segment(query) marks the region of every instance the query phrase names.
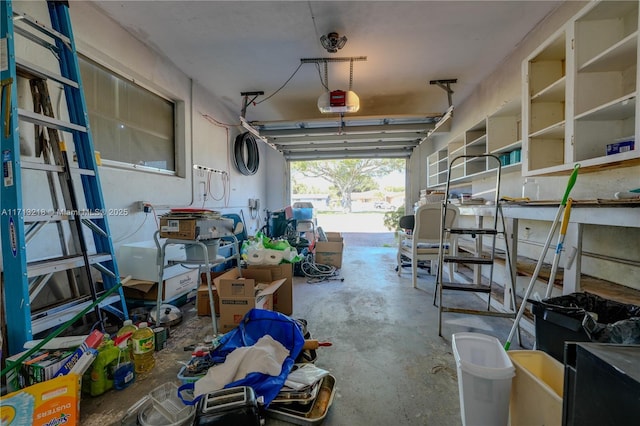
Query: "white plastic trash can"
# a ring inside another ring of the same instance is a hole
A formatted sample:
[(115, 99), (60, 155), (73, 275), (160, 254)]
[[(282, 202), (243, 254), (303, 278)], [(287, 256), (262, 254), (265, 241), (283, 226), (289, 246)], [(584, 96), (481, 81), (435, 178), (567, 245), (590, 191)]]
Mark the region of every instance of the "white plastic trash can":
[(458, 381), (461, 415), (463, 426), (507, 426), (509, 419), (509, 407), (511, 386), (515, 371), (513, 364), (497, 338), (479, 333), (464, 332), (452, 334), (452, 347), (457, 367)]

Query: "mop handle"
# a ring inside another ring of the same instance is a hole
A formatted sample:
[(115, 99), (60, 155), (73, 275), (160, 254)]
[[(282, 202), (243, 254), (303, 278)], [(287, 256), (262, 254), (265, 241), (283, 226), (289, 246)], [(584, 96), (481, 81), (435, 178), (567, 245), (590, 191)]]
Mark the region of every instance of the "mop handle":
[(578, 171), (580, 167), (580, 163), (576, 163), (573, 170), (571, 174), (561, 203), (563, 206), (567, 204), (567, 201), (569, 197), (569, 195), (577, 179)]
[(563, 247), (565, 237), (567, 230), (570, 217), (570, 213), (573, 200), (569, 198), (565, 207), (564, 213), (561, 226), (558, 237), (558, 240), (555, 252), (552, 266), (547, 287), (545, 294), (545, 299), (550, 297), (552, 293), (554, 283), (560, 257)]
[(520, 320), (524, 314), (526, 307), (526, 302), (529, 297), (543, 264), (543, 260), (547, 252), (552, 240), (554, 234), (560, 221), (563, 211), (563, 207), (561, 204), (557, 211), (549, 233), (545, 242), (539, 259), (537, 263), (528, 286), (527, 287), (523, 296), (523, 301), (520, 306), (512, 327), (504, 347), (507, 352), (510, 347), (511, 341), (516, 331)]
[[(525, 291), (522, 302), (515, 319), (512, 327), (505, 344), (504, 349), (508, 351), (513, 337), (518, 326), (519, 322), (523, 315), (526, 307), (526, 302), (532, 290), (541, 268), (553, 235), (563, 212), (564, 206), (566, 206), (569, 199), (569, 195), (576, 181), (580, 164), (576, 163), (568, 181), (567, 187), (561, 203), (557, 212), (550, 231), (539, 259), (529, 284)], [(563, 228), (565, 232), (568, 225), (568, 209), (570, 212), (570, 204), (564, 212), (564, 219), (561, 228)], [(559, 234), (564, 235), (562, 231)]]
[[(562, 236), (566, 235), (567, 230), (569, 221), (571, 208), (573, 200), (570, 198), (568, 198), (565, 208), (564, 212), (561, 226), (560, 233)], [(558, 248), (561, 249), (561, 247)]]

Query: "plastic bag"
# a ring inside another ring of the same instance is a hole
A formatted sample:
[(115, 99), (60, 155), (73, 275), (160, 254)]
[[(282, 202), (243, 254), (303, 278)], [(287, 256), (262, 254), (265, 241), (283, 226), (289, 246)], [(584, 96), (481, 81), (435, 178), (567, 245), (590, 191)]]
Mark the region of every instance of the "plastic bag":
[(597, 328), (592, 333), (592, 341), (602, 343), (625, 344), (640, 344), (640, 317), (635, 317), (629, 319), (618, 321), (612, 324), (598, 324)]
[(287, 240), (272, 240), (261, 232), (258, 232), (253, 240), (248, 240), (243, 243), (241, 251), (243, 258), (250, 264), (278, 264), (282, 262), (289, 263), (295, 263), (299, 262), (303, 259), (298, 253), (297, 249), (291, 245)]
[(597, 295), (585, 292), (579, 292), (567, 295), (546, 299), (538, 303), (544, 306), (545, 310), (558, 312), (565, 316), (580, 321), (591, 341), (603, 343), (626, 344), (640, 344), (640, 306), (626, 304), (603, 298)]
[(541, 300), (540, 304), (547, 310), (553, 310), (577, 319), (582, 319), (588, 311), (598, 323), (608, 324), (634, 317), (640, 317), (640, 306), (620, 303), (615, 301), (603, 298), (597, 295), (585, 292), (580, 292), (567, 295)]

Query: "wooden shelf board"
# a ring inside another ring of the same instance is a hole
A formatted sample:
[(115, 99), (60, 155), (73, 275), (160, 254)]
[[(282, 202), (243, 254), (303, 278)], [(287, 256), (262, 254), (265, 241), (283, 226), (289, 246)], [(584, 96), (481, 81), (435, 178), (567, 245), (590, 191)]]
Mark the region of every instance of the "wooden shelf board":
[(586, 62), (578, 70), (578, 72), (600, 72), (623, 71), (636, 64), (637, 50), (637, 44), (638, 32), (636, 31), (621, 40), (617, 43)]
[(532, 132), (528, 137), (532, 139), (538, 138), (551, 139), (563, 139), (565, 131), (565, 120), (553, 124), (545, 128)]
[(576, 121), (603, 121), (620, 120), (632, 117), (635, 117), (636, 101), (636, 93), (634, 92), (611, 101), (585, 112), (575, 116)]
[(531, 102), (564, 102), (565, 98), (566, 76), (563, 76), (545, 88), (536, 93), (531, 96)]

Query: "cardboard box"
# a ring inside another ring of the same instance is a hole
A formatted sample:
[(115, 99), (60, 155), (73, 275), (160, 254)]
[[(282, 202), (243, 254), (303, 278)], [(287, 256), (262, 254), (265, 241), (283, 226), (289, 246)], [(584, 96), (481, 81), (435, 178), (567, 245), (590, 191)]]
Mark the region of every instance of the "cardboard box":
[(15, 362), (20, 358), (28, 351), (24, 351), (7, 358), (5, 361), (7, 367), (12, 367), (6, 374), (7, 391), (11, 392), (17, 391), (28, 386), (48, 380), (54, 377), (56, 373), (73, 353), (73, 351), (63, 350), (46, 350), (42, 349), (33, 353), (19, 365)]
[(327, 237), (327, 241), (332, 242), (343, 242), (343, 238), (341, 233), (339, 232), (325, 232), (325, 236)]
[[(211, 312), (209, 300), (209, 296), (207, 284), (203, 284), (198, 287), (196, 301), (197, 315), (202, 316), (210, 316)], [(216, 288), (212, 288), (212, 291), (214, 299), (214, 308), (216, 312), (216, 316), (219, 316), (220, 311), (219, 296)]]
[[(194, 290), (198, 287), (198, 268), (190, 269), (177, 264), (164, 269), (164, 279), (162, 301), (167, 302), (188, 292)], [(137, 280), (133, 279), (123, 284), (124, 294), (126, 298), (157, 301), (158, 285), (156, 281)]]
[(97, 349), (102, 343), (105, 335), (98, 330), (93, 330), (83, 342), (63, 364), (53, 377), (57, 377), (69, 374), (78, 361), (82, 358), (83, 354), (91, 349)]
[[(211, 316), (211, 311), (209, 301), (209, 296), (205, 272), (200, 274), (200, 285), (197, 290), (196, 303), (197, 315), (202, 316)], [(220, 310), (219, 305), (219, 296), (215, 284), (215, 279), (229, 271), (215, 272), (211, 271), (210, 274), (212, 285), (212, 290), (214, 298), (214, 308), (218, 317)]]
[(288, 315), (293, 315), (293, 265), (289, 263), (283, 263), (278, 265), (249, 265), (248, 269), (243, 271), (243, 275), (250, 277), (251, 271), (268, 271), (271, 275), (269, 281), (284, 279), (286, 280), (274, 296), (274, 309), (272, 310)]
[(165, 238), (191, 240), (195, 240), (197, 236), (196, 219), (178, 219), (160, 218), (160, 237)]
[[(238, 269), (233, 269), (215, 279), (220, 301), (220, 330), (223, 332), (228, 332), (237, 326), (248, 311), (254, 308), (258, 309), (273, 310), (273, 295), (281, 286), (287, 280), (283, 279), (276, 280), (269, 282), (261, 282), (257, 279), (241, 277)], [(262, 274), (262, 276), (267, 276), (267, 274)]]
[(2, 397), (2, 404), (0, 408), (0, 416), (3, 425), (12, 425), (16, 426), (27, 425), (41, 426), (48, 425), (78, 425), (80, 418), (79, 413), (81, 376), (73, 373), (33, 385)]
[(635, 140), (620, 140), (611, 144), (607, 144), (606, 149), (606, 155), (612, 155), (625, 152), (632, 151), (635, 149)]
[(329, 265), (339, 269), (342, 265), (342, 257), (344, 245), (344, 242), (330, 241), (325, 242), (321, 241), (317, 241), (315, 248), (315, 262), (319, 264)]
[(227, 218), (174, 218), (160, 217), (160, 237), (164, 238), (188, 240), (203, 240), (214, 239), (233, 235), (234, 231), (234, 220)]
[[(201, 284), (198, 288), (197, 293), (197, 315), (202, 316), (211, 316), (211, 311), (209, 301), (209, 297), (205, 274), (201, 272)], [(220, 317), (220, 298), (216, 286), (219, 282), (219, 277), (225, 277), (231, 279), (237, 277), (237, 274), (232, 269), (222, 272), (211, 272), (210, 274), (212, 282), (212, 291), (214, 298), (214, 308), (216, 311), (216, 316)], [(251, 277), (262, 282), (268, 282), (272, 281), (270, 272), (266, 271), (262, 276), (256, 276), (252, 275)]]

